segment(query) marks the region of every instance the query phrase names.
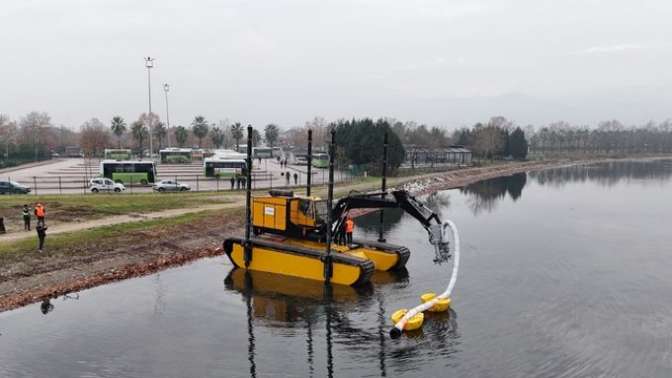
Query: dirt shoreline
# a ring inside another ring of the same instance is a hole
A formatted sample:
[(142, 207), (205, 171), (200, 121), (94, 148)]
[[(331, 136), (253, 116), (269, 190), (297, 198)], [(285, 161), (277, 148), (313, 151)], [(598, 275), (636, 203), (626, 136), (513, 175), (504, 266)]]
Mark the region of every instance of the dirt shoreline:
[[(225, 236), (242, 232), (242, 214), (223, 210), (219, 214), (211, 215), (194, 222), (157, 229), (134, 231), (124, 236), (126, 242), (121, 245), (115, 241), (109, 245), (101, 244), (95, 252), (88, 250), (62, 254), (45, 256), (28, 253), (17, 261), (13, 261), (0, 268), (0, 312), (7, 311), (49, 298), (53, 298), (111, 282), (151, 274), (165, 269), (182, 265), (201, 258), (222, 255), (220, 245)], [(631, 160), (655, 160), (672, 158), (668, 157), (572, 160), (562, 160), (498, 164), (493, 166), (469, 168), (395, 179), (395, 187), (414, 185), (416, 194), (461, 187), (482, 180), (525, 172), (592, 163)]]

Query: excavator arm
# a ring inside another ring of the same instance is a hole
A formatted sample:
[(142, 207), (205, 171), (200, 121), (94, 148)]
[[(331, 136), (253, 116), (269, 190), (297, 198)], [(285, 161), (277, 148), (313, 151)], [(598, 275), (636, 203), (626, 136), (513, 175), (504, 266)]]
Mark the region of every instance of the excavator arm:
[(389, 192), (375, 192), (351, 194), (346, 197), (339, 199), (332, 211), (332, 234), (338, 236), (343, 230), (342, 226), (348, 211), (354, 209), (372, 208), (373, 209), (400, 208), (420, 222), (429, 234), (429, 241), (435, 248), (437, 255), (447, 253), (448, 249), (448, 243), (444, 235), (446, 227), (441, 221), (439, 215), (426, 206), (407, 191), (403, 190), (398, 190)]
[(390, 192), (374, 192), (351, 194), (346, 197), (339, 199), (332, 211), (332, 218), (334, 221), (334, 226), (338, 226), (343, 220), (343, 216), (350, 210), (368, 208), (374, 209), (395, 208), (400, 208), (416, 219), (426, 228), (430, 227), (433, 219), (438, 224), (442, 224), (439, 216), (405, 190), (398, 190)]

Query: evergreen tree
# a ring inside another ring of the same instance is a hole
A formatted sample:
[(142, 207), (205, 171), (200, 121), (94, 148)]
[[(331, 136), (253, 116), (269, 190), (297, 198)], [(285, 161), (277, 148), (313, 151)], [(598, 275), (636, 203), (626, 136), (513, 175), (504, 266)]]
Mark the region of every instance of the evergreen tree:
[(510, 134), (509, 141), (509, 147), (511, 156), (517, 159), (524, 159), (527, 157), (528, 149), (528, 143), (525, 137), (525, 133), (522, 129), (518, 127)]
[(373, 172), (380, 172), (382, 166), (383, 152), (383, 142), (385, 133), (388, 133), (388, 166), (391, 171), (399, 167), (403, 161), (405, 156), (405, 151), (400, 139), (396, 133), (394, 133), (389, 123), (385, 120), (381, 119), (375, 122), (367, 117), (366, 119), (347, 121), (341, 121), (334, 125), (336, 129), (336, 140), (337, 146), (347, 161), (356, 165), (366, 165), (366, 169)]

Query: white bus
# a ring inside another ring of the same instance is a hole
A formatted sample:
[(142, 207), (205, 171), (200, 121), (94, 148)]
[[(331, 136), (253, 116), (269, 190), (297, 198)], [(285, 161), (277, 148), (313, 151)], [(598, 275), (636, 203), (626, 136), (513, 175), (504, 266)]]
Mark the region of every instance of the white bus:
[(254, 159), (263, 158), (283, 157), (282, 149), (279, 147), (253, 147), (252, 152)]
[(217, 150), (214, 156), (210, 157), (204, 159), (204, 173), (206, 177), (213, 177), (228, 178), (232, 176), (246, 175), (247, 171), (246, 156), (247, 155), (228, 150)]

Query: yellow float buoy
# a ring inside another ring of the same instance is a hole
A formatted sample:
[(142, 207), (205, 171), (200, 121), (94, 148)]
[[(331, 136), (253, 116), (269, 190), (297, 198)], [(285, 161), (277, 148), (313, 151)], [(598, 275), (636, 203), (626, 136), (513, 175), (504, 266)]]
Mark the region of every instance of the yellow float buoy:
[[(415, 330), (419, 329), (422, 325), (424, 320), (424, 315), (421, 311), (414, 316), (409, 319), (404, 326), (404, 330), (407, 331)], [(401, 309), (396, 311), (391, 315), (391, 319), (395, 325), (405, 316), (409, 309)]]
[[(441, 298), (427, 311), (434, 312), (443, 312), (447, 311), (450, 306), (451, 300), (450, 298)], [(421, 302), (424, 303), (434, 299), (436, 297), (436, 293), (431, 292), (421, 295)]]

